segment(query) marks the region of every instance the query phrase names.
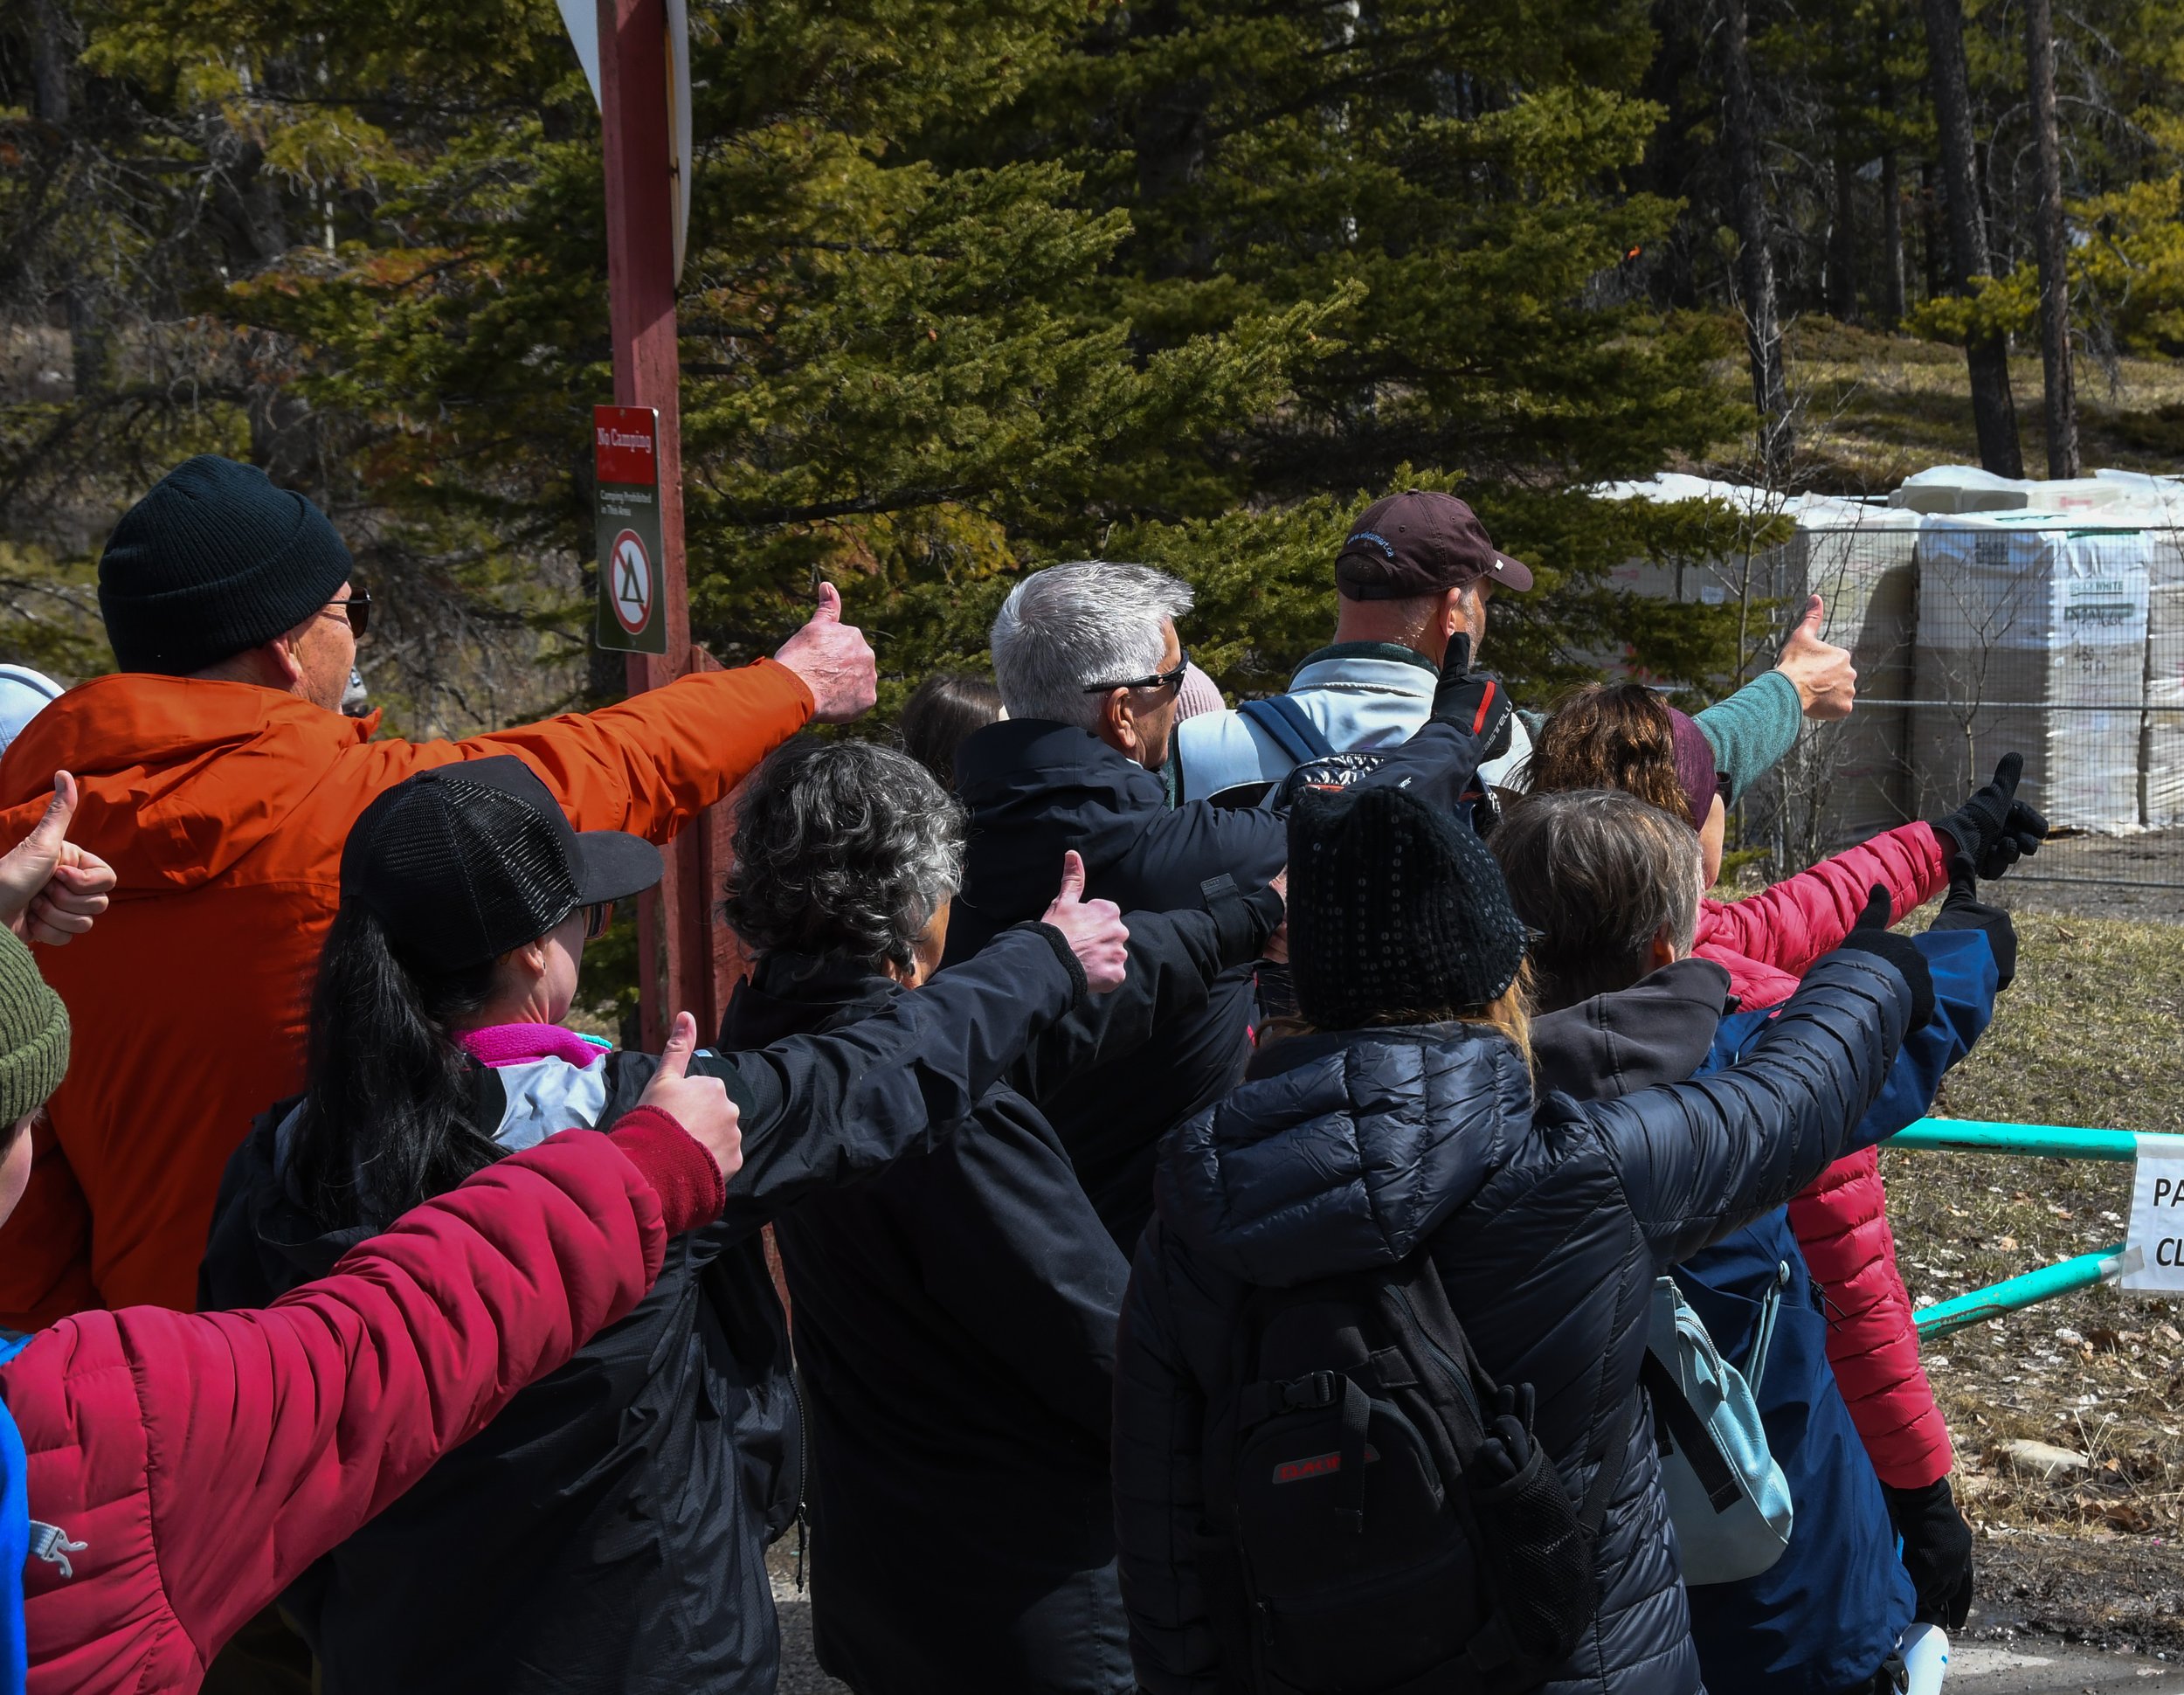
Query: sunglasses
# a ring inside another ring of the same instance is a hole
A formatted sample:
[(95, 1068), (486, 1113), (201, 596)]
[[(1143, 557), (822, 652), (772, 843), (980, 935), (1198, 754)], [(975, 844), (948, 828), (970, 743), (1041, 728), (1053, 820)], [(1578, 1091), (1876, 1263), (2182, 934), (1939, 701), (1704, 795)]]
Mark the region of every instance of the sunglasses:
[(1169, 670), (1140, 679), (1102, 683), (1086, 688), (1083, 691), (1088, 694), (1103, 694), (1117, 688), (1134, 689), (1151, 689), (1173, 687), (1180, 688), (1191, 664), (1188, 648), (1183, 648), (1178, 665)]
[(600, 938), (611, 925), (614, 916), (615, 902), (608, 901), (590, 905), (584, 909), (584, 938), (586, 942), (595, 941)]
[(321, 612), (340, 612), (345, 616), (354, 636), (362, 637), (367, 633), (370, 626), (372, 598), (369, 592), (355, 592), (346, 599), (328, 602), (321, 608)]

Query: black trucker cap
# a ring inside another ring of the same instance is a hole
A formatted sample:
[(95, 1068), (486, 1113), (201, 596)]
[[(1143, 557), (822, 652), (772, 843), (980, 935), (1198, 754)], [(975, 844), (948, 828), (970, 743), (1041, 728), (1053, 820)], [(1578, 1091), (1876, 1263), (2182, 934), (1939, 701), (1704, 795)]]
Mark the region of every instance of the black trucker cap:
[(1337, 591), (1350, 598), (1361, 600), (1411, 598), (1439, 593), (1483, 578), (1503, 589), (1520, 592), (1531, 588), (1533, 577), (1524, 564), (1496, 550), (1477, 517), (1465, 502), (1441, 491), (1410, 490), (1384, 498), (1367, 508), (1353, 522), (1336, 561)]
[(665, 868), (657, 847), (622, 831), (576, 832), (545, 784), (516, 756), (498, 756), (423, 770), (379, 796), (360, 815), (345, 842), (341, 866), (341, 895), (359, 901), (380, 921), (397, 949), (424, 964), (446, 971), (479, 965), (543, 936), (578, 908), (629, 896), (658, 884)]

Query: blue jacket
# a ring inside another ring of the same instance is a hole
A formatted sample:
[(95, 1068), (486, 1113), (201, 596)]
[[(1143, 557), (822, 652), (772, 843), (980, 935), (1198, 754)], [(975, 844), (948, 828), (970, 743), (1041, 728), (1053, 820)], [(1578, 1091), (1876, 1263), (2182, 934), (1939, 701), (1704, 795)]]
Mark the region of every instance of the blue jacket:
[[(1825, 1311), (1782, 1208), (1679, 1266), (1676, 1276), (1726, 1359), (1741, 1369), (1752, 1357), (1759, 1307), (1753, 1297), (1779, 1277), (1784, 1296), (1758, 1398), (1772, 1449), (1791, 1486), (1796, 1520), (1790, 1547), (1771, 1570), (1744, 1581), (1690, 1590), (1693, 1635), (1711, 1687), (1763, 1689), (1787, 1695), (1835, 1695), (1870, 1676), (1911, 1622), (1916, 1595), (1899, 1558), (1884, 1497), (1827, 1361)], [(1854, 1147), (1881, 1140), (1925, 1115), (1946, 1070), (1965, 1055), (1991, 1020), (1997, 991), (1996, 963), (1986, 936), (1973, 930), (1915, 937), (1934, 979), (1935, 1016), (1905, 1038), (1883, 1091), (1853, 1136)], [(1724, 1018), (1700, 1076), (1733, 1063), (1763, 1034), (1773, 1013), (1757, 1010)]]
[[(1792, 1542), (1775, 1566), (1752, 1579), (1689, 1590), (1692, 1635), (1710, 1689), (1800, 1695), (1838, 1695), (1871, 1676), (1911, 1620), (1914, 1591), (1899, 1559), (1884, 1498), (1827, 1360), (1825, 1311), (1782, 1207), (1683, 1260), (1674, 1274), (1724, 1358), (1742, 1370), (1752, 1361), (1764, 1303), (1776, 1290), (1780, 1304), (1762, 1380), (1754, 1387), (1773, 1453), (1791, 1490), (1795, 1518)], [(1728, 977), (1712, 963), (1691, 958), (1655, 973), (1635, 987), (1543, 1017), (1534, 1025), (1540, 1085), (1598, 1099), (1727, 1068), (1752, 1051), (1777, 1016), (1773, 1009), (1721, 1015)], [(1983, 933), (1963, 930), (1915, 937), (1934, 978), (1936, 1014), (1906, 1037), (1879, 1096), (1845, 1144), (1846, 1153), (1880, 1140), (1925, 1114), (1946, 1071), (1965, 1055), (1990, 1020), (1997, 987), (1994, 955)]]
[(1201, 1448), (1208, 1387), (1226, 1379), (1240, 1311), (1253, 1286), (1292, 1284), (1430, 1252), (1480, 1361), (1498, 1381), (1534, 1385), (1538, 1440), (1579, 1498), (1602, 1463), (1614, 1469), (1597, 1551), (1602, 1606), (1579, 1651), (1544, 1687), (1547, 1695), (1697, 1695), (1700, 1684), (1655, 1452), (1639, 1387), (1651, 1283), (1662, 1270), (1794, 1193), (1833, 1160), (1878, 1091), (1903, 1030), (1910, 994), (1898, 973), (1872, 955), (1838, 954), (1819, 963), (1743, 1065), (1727, 1076), (1587, 1106), (1555, 1096), (1535, 1106), (1524, 1057), (1499, 1034), (1457, 1024), (1291, 1037), (1261, 1054), (1254, 1079), (1161, 1146), (1158, 1216), (1140, 1242), (1118, 1337), (1114, 1472), (1117, 1536), (1137, 1679), (1149, 1695), (1206, 1695), (1236, 1682), (1224, 1661), (1193, 1552), (1205, 1538)]
[[(0, 1695), (22, 1695), (27, 1678), (26, 1641), (24, 1624), (22, 1574), (29, 1554), (30, 1532), (26, 1486), (26, 1457), (18, 1429), (3, 1402), (0, 1402)], [(14, 1358), (28, 1344), (28, 1336), (13, 1336), (0, 1341), (0, 1365)]]

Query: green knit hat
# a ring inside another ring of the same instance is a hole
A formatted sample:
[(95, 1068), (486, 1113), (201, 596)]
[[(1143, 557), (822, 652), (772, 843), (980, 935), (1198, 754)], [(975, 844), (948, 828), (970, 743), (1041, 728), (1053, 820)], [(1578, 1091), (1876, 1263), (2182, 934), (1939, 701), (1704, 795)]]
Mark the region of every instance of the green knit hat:
[(44, 982), (30, 950), (10, 931), (0, 927), (0, 1133), (43, 1104), (56, 1092), (66, 1073), (69, 1056), (70, 1024), (67, 1011), (59, 996)]

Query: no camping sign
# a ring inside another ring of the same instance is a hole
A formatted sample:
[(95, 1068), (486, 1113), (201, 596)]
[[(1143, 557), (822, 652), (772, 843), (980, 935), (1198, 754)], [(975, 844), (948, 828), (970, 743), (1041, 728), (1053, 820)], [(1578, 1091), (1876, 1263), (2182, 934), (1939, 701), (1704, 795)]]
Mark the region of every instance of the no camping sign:
[(597, 543), (598, 565), (598, 643), (604, 649), (657, 654), (667, 652), (667, 624), (663, 603), (663, 557), (658, 469), (658, 413), (649, 407), (597, 406), (594, 410)]

